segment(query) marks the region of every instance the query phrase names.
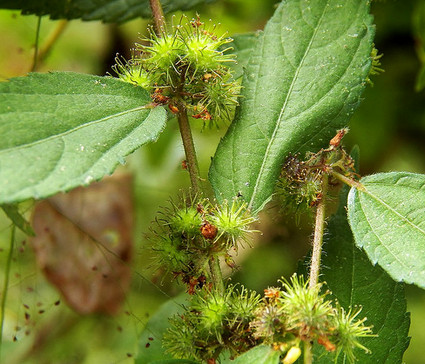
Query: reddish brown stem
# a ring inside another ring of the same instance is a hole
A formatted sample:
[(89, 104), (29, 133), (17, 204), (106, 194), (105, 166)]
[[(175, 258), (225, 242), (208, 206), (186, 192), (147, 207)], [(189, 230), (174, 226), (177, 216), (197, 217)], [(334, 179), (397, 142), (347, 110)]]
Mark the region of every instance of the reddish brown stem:
[(160, 0), (150, 0), (150, 4), (154, 21), (157, 35), (160, 36), (163, 31), (164, 31), (165, 25), (165, 20), (163, 10), (161, 5)]

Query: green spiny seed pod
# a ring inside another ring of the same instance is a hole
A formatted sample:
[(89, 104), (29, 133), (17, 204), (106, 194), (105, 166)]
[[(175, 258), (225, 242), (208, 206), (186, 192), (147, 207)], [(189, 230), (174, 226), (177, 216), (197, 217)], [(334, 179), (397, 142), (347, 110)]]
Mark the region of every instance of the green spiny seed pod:
[(215, 34), (216, 26), (210, 24), (210, 28), (206, 28), (204, 23), (202, 23), (199, 18), (194, 19), (189, 23), (178, 28), (186, 48), (185, 60), (195, 72), (199, 70), (203, 72), (214, 70), (218, 70), (224, 62), (234, 61), (231, 55), (224, 54), (226, 50), (221, 50), (224, 45), (232, 41), (230, 38), (227, 38), (223, 35), (219, 37)]
[(359, 338), (366, 337), (374, 337), (371, 327), (363, 325), (367, 318), (356, 320), (356, 318), (362, 310), (360, 309), (353, 311), (351, 309), (346, 312), (341, 306), (337, 304), (334, 315), (334, 327), (335, 329), (333, 333), (332, 338), (336, 346), (336, 354), (337, 358), (341, 352), (345, 353), (350, 363), (354, 363), (355, 361), (354, 349), (357, 348), (363, 349), (366, 353), (370, 351), (359, 342)]
[(196, 207), (192, 206), (185, 206), (181, 208), (174, 207), (174, 213), (170, 216), (168, 224), (170, 228), (174, 233), (179, 234), (183, 234), (189, 238), (197, 236), (200, 236), (200, 230), (202, 223), (202, 219)]
[(289, 281), (282, 279), (281, 282), (284, 289), (280, 299), (282, 310), (286, 317), (286, 330), (299, 330), (298, 336), (304, 339), (312, 340), (316, 335), (326, 331), (328, 327), (328, 320), (333, 312), (331, 302), (324, 299), (328, 293), (320, 294), (321, 286), (319, 283), (314, 287), (308, 287), (308, 280), (306, 283), (302, 276), (293, 275)]
[(146, 68), (152, 71), (159, 70), (165, 72), (169, 69), (174, 69), (184, 55), (184, 49), (182, 39), (177, 34), (176, 29), (171, 35), (164, 32), (159, 36), (158, 36), (150, 29), (151, 36), (151, 40), (143, 39), (144, 42), (150, 41), (151, 45), (136, 44), (137, 49), (142, 52), (142, 56), (139, 61), (144, 64)]
[(232, 40), (223, 35), (219, 36), (215, 34), (216, 27), (212, 25), (206, 27), (199, 18), (189, 21), (183, 16), (179, 25), (171, 27), (171, 34), (163, 30), (159, 36), (150, 30), (151, 39), (143, 39), (142, 44), (136, 44), (136, 49), (141, 55), (132, 55), (132, 59), (125, 63), (118, 59), (114, 69), (121, 80), (152, 90), (153, 105), (168, 105), (170, 111), (177, 114), (181, 111), (176, 104), (182, 104), (191, 117), (208, 121), (214, 121), (209, 125), (214, 125), (219, 119), (230, 119), (237, 102), (241, 85), (233, 80), (231, 72), (225, 63), (234, 61), (234, 56), (225, 52), (231, 48), (223, 49)]
[(170, 326), (164, 334), (163, 340), (163, 344), (166, 349), (166, 352), (170, 353), (174, 358), (181, 359), (188, 359), (201, 360), (203, 347), (199, 345), (199, 342), (195, 328), (191, 321), (191, 315), (187, 316), (176, 316), (170, 318)]
[(204, 294), (197, 294), (192, 301), (191, 309), (195, 312), (197, 312), (197, 330), (215, 336), (218, 341), (222, 343), (222, 339), (221, 335), (224, 329), (226, 318), (229, 312), (229, 306), (228, 304), (232, 290), (228, 290), (225, 296), (214, 291), (215, 290), (209, 291), (204, 290)]
[(255, 316), (254, 320), (250, 324), (250, 328), (252, 329), (254, 338), (258, 339), (261, 338), (265, 341), (263, 342), (270, 344), (274, 342), (277, 335), (279, 337), (283, 335), (285, 326), (285, 317), (283, 313), (282, 307), (275, 303), (263, 303), (258, 309), (254, 311)]
[(161, 236), (160, 239), (155, 241), (155, 245), (151, 248), (156, 252), (156, 265), (159, 267), (163, 267), (169, 272), (179, 272), (187, 270), (191, 263), (190, 261), (190, 257), (187, 253), (183, 248), (180, 240), (172, 237), (166, 236)]
[[(204, 74), (203, 97), (199, 102), (209, 111), (210, 115), (214, 115), (214, 120), (222, 119), (227, 120), (231, 120), (231, 114), (235, 107), (238, 103), (237, 100), (239, 96), (241, 87), (238, 83), (231, 80), (232, 75), (228, 71), (221, 74)], [(205, 77), (210, 75), (212, 77)]]
[(112, 67), (115, 72), (122, 81), (134, 84), (143, 88), (149, 89), (153, 81), (152, 75), (145, 71), (142, 65), (138, 64), (132, 60), (128, 62), (118, 56), (114, 59), (116, 60), (116, 64)]
[(232, 200), (231, 205), (226, 199), (221, 205), (216, 204), (207, 218), (210, 222), (218, 228), (218, 233), (216, 239), (217, 243), (221, 238), (223, 241), (223, 245), (225, 249), (237, 248), (237, 241), (248, 241), (248, 237), (249, 233), (256, 232), (256, 230), (250, 230), (250, 224), (257, 220), (249, 211), (245, 202), (237, 198)]

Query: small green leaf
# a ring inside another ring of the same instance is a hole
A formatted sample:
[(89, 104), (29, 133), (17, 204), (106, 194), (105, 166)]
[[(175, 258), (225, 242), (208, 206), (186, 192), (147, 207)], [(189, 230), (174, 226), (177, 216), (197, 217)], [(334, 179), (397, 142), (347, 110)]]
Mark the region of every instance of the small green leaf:
[(244, 74), (241, 104), (236, 114), (236, 118), (218, 148), (212, 163), (209, 177), (217, 198), (230, 200), (237, 195), (242, 195), (254, 211), (258, 211), (270, 199), (284, 159), (290, 153), (313, 151), (326, 145), (337, 129), (345, 125), (358, 105), (371, 64), (370, 57), (374, 33), (368, 0), (315, 0), (311, 1), (289, 0), (282, 1), (257, 42)]
[(254, 364), (252, 363), (259, 364), (278, 364), (279, 360), (280, 352), (274, 350), (269, 346), (261, 345), (255, 347), (252, 349), (239, 356), (234, 360), (229, 359), (224, 361), (223, 364)]
[[(147, 18), (151, 18), (152, 16), (149, 0), (128, 0), (124, 1), (116, 0), (46, 0), (42, 1), (36, 0), (3, 0), (0, 5), (0, 8), (22, 10), (22, 14), (50, 15), (50, 19), (73, 19), (80, 18), (85, 21), (98, 20), (105, 22), (114, 22), (121, 23), (138, 17)], [(209, 2), (213, 0), (160, 0), (165, 13), (172, 12), (178, 10), (187, 10), (200, 3)]]
[(375, 174), (362, 178), (359, 182), (364, 186), (364, 190), (351, 189), (348, 198), (348, 215), (351, 228), (354, 234), (356, 244), (364, 250), (373, 264), (377, 263), (395, 280), (415, 284), (425, 289), (425, 175), (401, 172)]
[[(347, 216), (344, 204), (348, 190), (347, 187), (341, 194), (341, 203), (338, 211), (329, 221), (325, 237), (324, 252), (322, 262), (321, 280), (326, 282), (326, 286), (331, 290), (332, 294), (346, 310), (361, 306), (362, 310), (357, 319), (367, 317), (366, 326), (373, 326), (372, 331), (378, 337), (364, 338), (360, 342), (372, 352), (366, 353), (360, 349), (356, 349), (355, 354), (358, 363), (390, 364), (402, 362), (403, 354), (409, 343), (408, 331), (410, 322), (409, 315), (406, 311), (406, 302), (403, 284), (394, 282), (391, 278), (381, 267), (372, 265), (364, 252), (355, 246), (352, 234), (347, 220)], [(335, 355), (316, 348), (317, 358), (313, 363), (324, 364), (331, 363)], [(347, 363), (345, 356), (341, 354), (337, 363)]]
[[(169, 326), (169, 318), (178, 313), (183, 311), (182, 304), (187, 301), (187, 295), (184, 294), (170, 300), (163, 304), (153, 316), (149, 320), (146, 326), (139, 337), (139, 348), (138, 353), (135, 359), (135, 364), (151, 364), (168, 363), (167, 360), (173, 360), (171, 355), (165, 353), (165, 351), (162, 345), (162, 339), (163, 335)], [(190, 364), (194, 362), (186, 360), (185, 363)], [(175, 363), (181, 363), (180, 361)]]
[(61, 191), (66, 191), (80, 185), (86, 185), (93, 181), (113, 172), (118, 163), (124, 163), (124, 157), (146, 143), (155, 141), (165, 126), (167, 112), (162, 108), (145, 108), (150, 101), (149, 95), (145, 90), (112, 78), (62, 72), (47, 74), (31, 74), (27, 77), (16, 78), (0, 84), (0, 174), (0, 203), (14, 203), (30, 198), (44, 198)]
[(0, 205), (0, 206), (5, 213), (14, 224), (22, 231), (26, 234), (30, 236), (34, 236), (35, 235), (33, 229), (32, 229), (30, 224), (22, 215), (19, 211), (18, 206), (16, 205), (6, 204), (2, 204), (4, 205)]

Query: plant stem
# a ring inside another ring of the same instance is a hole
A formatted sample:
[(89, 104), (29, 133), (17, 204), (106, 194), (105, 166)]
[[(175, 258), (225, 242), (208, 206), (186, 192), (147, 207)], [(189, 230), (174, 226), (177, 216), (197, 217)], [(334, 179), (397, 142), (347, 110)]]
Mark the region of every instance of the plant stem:
[(41, 25), (41, 16), (38, 17), (36, 32), (35, 46), (33, 60), (33, 64), (31, 68), (31, 70), (32, 72), (36, 71), (37, 67), (38, 55), (39, 44), (39, 40)]
[(48, 39), (44, 43), (42, 47), (37, 51), (37, 47), (35, 54), (32, 69), (32, 71), (36, 71), (36, 69), (40, 67), (40, 65), (44, 60), (54, 45), (65, 29), (68, 24), (68, 20), (60, 20), (57, 25), (49, 35)]
[(360, 183), (337, 172), (333, 171), (332, 172), (332, 176), (351, 187), (353, 187), (361, 191), (365, 191), (365, 190), (364, 186)]
[(150, 4), (154, 21), (155, 23), (155, 27), (157, 35), (160, 36), (161, 32), (164, 31), (165, 25), (165, 20), (163, 10), (161, 5), (160, 0), (150, 0)]
[(13, 253), (15, 237), (15, 232), (16, 228), (15, 225), (12, 225), (9, 252), (7, 258), (5, 270), (4, 284), (3, 289), (0, 312), (0, 362), (1, 360), (1, 348), (3, 340), (3, 330), (5, 318), (5, 308), (8, 290), (9, 280)]
[(312, 346), (310, 342), (308, 341), (304, 341), (303, 359), (303, 364), (311, 364), (313, 361), (312, 350)]
[(322, 197), (317, 206), (316, 211), (316, 216), (314, 233), (313, 244), (313, 248), (310, 266), (309, 288), (312, 289), (317, 285), (319, 276), (321, 255), (323, 239), (325, 220), (326, 199), (328, 183), (328, 176), (324, 174), (322, 182), (322, 190), (321, 188)]
[(187, 113), (185, 106), (183, 102), (179, 102), (177, 106), (179, 110), (177, 116), (180, 132), (182, 139), (183, 144), (186, 157), (186, 160), (190, 177), (193, 193), (196, 194), (201, 191), (200, 180), (199, 166), (198, 165), (194, 144)]
[(221, 268), (220, 265), (220, 261), (218, 257), (219, 256), (214, 256), (210, 258), (209, 263), (210, 270), (211, 274), (211, 279), (214, 287), (220, 295), (224, 294), (224, 286)]

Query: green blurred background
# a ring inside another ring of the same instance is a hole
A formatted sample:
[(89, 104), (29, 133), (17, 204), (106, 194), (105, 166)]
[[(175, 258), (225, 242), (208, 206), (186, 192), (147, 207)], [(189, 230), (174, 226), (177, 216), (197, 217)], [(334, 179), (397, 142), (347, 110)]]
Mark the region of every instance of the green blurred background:
[[(178, 194), (180, 189), (188, 187), (188, 174), (180, 167), (184, 156), (176, 123), (172, 119), (157, 143), (144, 147), (129, 157), (125, 166), (119, 168), (133, 173), (135, 218), (133, 270), (132, 284), (121, 314), (114, 316), (96, 314), (81, 316), (69, 309), (52, 286), (46, 282), (35, 262), (30, 244), (19, 233), (13, 254), (10, 286), (6, 306), (2, 363), (132, 363), (137, 347), (137, 335), (160, 303), (177, 294), (181, 288), (152, 274), (146, 236), (159, 206), (166, 206), (170, 197)], [(420, 77), (425, 59), (425, 1), (389, 0), (373, 2), (372, 7), (376, 25), (376, 47), (384, 55), (381, 61), (385, 72), (372, 78), (375, 86), (366, 88), (364, 100), (350, 123), (350, 132), (345, 141), (348, 150), (356, 144), (360, 147), (361, 174), (393, 170), (425, 173), (425, 93), (418, 88), (424, 83)], [(122, 25), (75, 21), (65, 24), (43, 17), (40, 31), (40, 48), (64, 24), (64, 30), (37, 71), (45, 72), (53, 70), (72, 71), (102, 75), (110, 72), (117, 52), (127, 57), (134, 43), (146, 34), (147, 20), (134, 20)], [(260, 228), (264, 234), (254, 242), (255, 250), (248, 248), (240, 252), (239, 257), (241, 267), (232, 279), (260, 292), (268, 285), (273, 285), (281, 275), (290, 276), (309, 248), (311, 223), (307, 217), (298, 222), (289, 217), (279, 217), (273, 209), (262, 215)], [(21, 15), (17, 11), (0, 11), (0, 80), (24, 75), (31, 70), (33, 58), (38, 17)], [(261, 29), (273, 12), (276, 1), (264, 0), (218, 0), (185, 13), (191, 17), (197, 12), (205, 19), (212, 19), (231, 35)], [(408, 309), (411, 313), (411, 343), (403, 362), (410, 364), (424, 363), (423, 344), (425, 340), (425, 292), (413, 286), (406, 286)], [(225, 132), (227, 126), (221, 125), (219, 130), (204, 128), (199, 121), (194, 121), (195, 142), (198, 147), (202, 175), (206, 178), (210, 160), (220, 138)], [(10, 228), (7, 219), (0, 215), (0, 266), (4, 267), (9, 247)], [(28, 203), (22, 207), (30, 216), (32, 204)], [(0, 278), (3, 283), (3, 269)]]

